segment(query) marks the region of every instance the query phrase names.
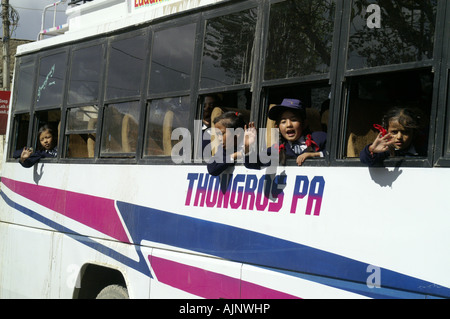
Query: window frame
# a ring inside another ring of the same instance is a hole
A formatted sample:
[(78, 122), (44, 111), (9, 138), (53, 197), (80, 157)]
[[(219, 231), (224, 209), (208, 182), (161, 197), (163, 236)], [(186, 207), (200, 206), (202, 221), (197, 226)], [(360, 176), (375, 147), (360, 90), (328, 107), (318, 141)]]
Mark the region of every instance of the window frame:
[[(68, 142), (67, 125), (68, 125), (67, 121), (68, 113), (70, 109), (79, 107), (97, 105), (99, 108), (96, 135), (96, 142), (100, 136), (100, 130), (102, 114), (103, 114), (102, 109), (105, 86), (105, 77), (106, 61), (107, 41), (107, 37), (98, 37), (100, 38), (93, 39), (83, 42), (78, 42), (70, 45), (70, 52), (68, 62), (68, 67), (69, 71), (66, 78), (66, 92), (65, 90), (66, 97), (63, 104), (61, 123), (60, 141), (62, 142), (59, 151), (61, 163), (84, 163), (91, 164), (96, 162), (99, 151), (99, 143), (95, 142), (94, 153), (94, 158), (68, 157), (67, 151), (69, 147)], [(69, 103), (69, 96), (70, 82), (72, 70), (72, 64), (74, 53), (75, 51), (90, 47), (97, 46), (97, 45), (101, 47), (102, 51), (102, 56), (103, 58), (100, 67), (100, 73), (99, 78), (100, 78), (98, 94), (96, 101), (86, 101), (78, 103)], [(79, 134), (90, 134), (86, 131), (80, 131)]]
[[(346, 124), (348, 108), (348, 83), (350, 78), (358, 76), (405, 71), (426, 68), (430, 68), (435, 75), (430, 112), (430, 121), (428, 147), (428, 154), (426, 158), (420, 159), (413, 159), (409, 158), (401, 161), (401, 167), (432, 167), (434, 159), (433, 148), (438, 141), (433, 138), (436, 133), (435, 121), (437, 117), (437, 104), (438, 102), (436, 98), (439, 87), (440, 76), (438, 71), (442, 55), (441, 44), (443, 35), (440, 29), (444, 20), (445, 16), (442, 12), (444, 8), (448, 4), (438, 1), (436, 12), (434, 48), (432, 59), (416, 62), (411, 62), (400, 64), (388, 65), (352, 70), (347, 70), (347, 54), (349, 42), (349, 33), (351, 13), (353, 1), (349, 1), (343, 8), (341, 31), (341, 51), (338, 57), (338, 66), (336, 80), (338, 84), (338, 88), (335, 92), (335, 100), (332, 107), (333, 111), (331, 117), (334, 123), (333, 128), (333, 136), (337, 136), (337, 142), (333, 142), (330, 154), (331, 159), (330, 164), (333, 166), (364, 166), (357, 157), (349, 159), (343, 157), (346, 144), (346, 140), (345, 136), (347, 128)], [(392, 158), (384, 161), (384, 167), (397, 167), (400, 163), (399, 159)]]
[[(329, 73), (280, 79), (264, 80), (264, 59), (268, 42), (268, 32), (270, 17), (270, 5), (289, 0), (246, 0), (244, 1), (229, 1), (157, 19), (138, 26), (134, 26), (83, 40), (75, 41), (64, 46), (52, 47), (41, 52), (25, 54), (17, 58), (16, 74), (20, 65), (31, 61), (35, 61), (31, 106), (26, 110), (16, 111), (12, 108), (11, 121), (18, 115), (29, 113), (30, 119), (27, 142), (31, 143), (35, 121), (35, 111), (44, 111), (55, 107), (36, 107), (35, 97), (37, 84), (38, 59), (59, 52), (68, 52), (63, 102), (61, 106), (61, 127), (59, 139), (59, 162), (125, 164), (173, 164), (170, 157), (152, 157), (144, 156), (144, 135), (146, 131), (147, 105), (151, 100), (189, 95), (190, 101), (189, 129), (192, 135), (194, 119), (200, 119), (201, 111), (200, 97), (212, 93), (225, 93), (248, 89), (252, 93), (251, 102), (251, 119), (259, 128), (264, 126), (266, 115), (268, 90), (282, 86), (301, 85), (309, 85), (326, 81), (331, 85), (330, 115), (328, 127), (327, 151), (324, 159), (309, 161), (306, 165), (343, 167), (362, 166), (358, 159), (342, 159), (342, 147), (346, 144), (345, 135), (347, 115), (348, 80), (353, 77), (367, 75), (418, 69), (426, 67), (431, 68), (434, 75), (429, 134), (429, 149), (427, 159), (409, 159), (403, 162), (402, 166), (426, 167), (439, 166), (450, 166), (450, 123), (447, 123), (450, 116), (450, 28), (450, 21), (445, 21), (450, 15), (450, 1), (438, 1), (437, 7), (433, 56), (431, 60), (353, 70), (346, 69), (352, 1), (336, 1), (330, 68)], [(200, 88), (201, 65), (202, 61), (206, 24), (209, 19), (245, 10), (256, 7), (258, 17), (256, 24), (253, 75), (249, 83), (209, 88)], [(99, 90), (97, 104), (99, 108), (94, 158), (64, 158), (66, 119), (68, 108), (91, 105), (93, 103), (84, 103), (68, 104), (69, 85), (73, 55), (76, 50), (93, 45), (102, 45), (103, 59), (101, 64)], [(154, 32), (168, 28), (179, 26), (196, 22), (194, 53), (190, 88), (183, 91), (153, 94), (148, 92), (150, 73), (153, 37)], [(147, 35), (145, 70), (142, 81), (140, 94), (136, 96), (106, 100), (106, 79), (109, 56), (109, 48), (112, 41), (143, 33)], [(101, 138), (105, 105), (126, 101), (139, 101), (141, 108), (138, 143), (136, 155), (133, 159), (104, 158), (100, 157)], [(8, 160), (12, 160), (15, 124), (13, 122), (9, 133), (10, 145)], [(388, 167), (394, 167), (399, 162), (389, 160), (384, 163)], [(205, 165), (195, 161), (193, 156), (189, 165)], [(17, 101), (17, 87), (14, 88), (13, 103)], [(194, 145), (194, 137), (190, 144)]]
[(107, 37), (106, 40), (106, 47), (105, 51), (106, 59), (103, 83), (104, 87), (103, 91), (104, 98), (103, 100), (109, 104), (114, 103), (118, 103), (131, 100), (139, 100), (145, 90), (147, 76), (144, 72), (141, 78), (141, 82), (139, 88), (139, 94), (120, 97), (114, 98), (108, 98), (107, 93), (108, 75), (109, 67), (111, 62), (111, 58), (110, 51), (113, 43), (117, 41), (127, 40), (137, 36), (144, 36), (145, 46), (145, 55), (143, 65), (143, 70), (148, 70), (148, 63), (151, 47), (150, 43), (152, 42), (152, 35), (148, 27), (143, 27), (135, 30), (127, 31)]
[(438, 48), (441, 53), (441, 67), (436, 70), (436, 74), (439, 78), (439, 86), (435, 95), (437, 102), (436, 130), (435, 131), (436, 135), (434, 153), (434, 166), (439, 167), (450, 167), (450, 124), (449, 120), (450, 114), (450, 29), (450, 21), (448, 21), (448, 17), (450, 17), (450, 4), (447, 0), (444, 5), (442, 3), (438, 14), (440, 17), (439, 23), (436, 28), (443, 31), (439, 32), (442, 39), (443, 40), (438, 42), (440, 46)]
[(71, 53), (71, 46), (64, 48), (49, 50), (37, 55), (37, 61), (34, 92), (34, 97), (36, 97), (39, 84), (39, 72), (42, 59), (48, 57), (63, 53), (66, 55), (65, 58), (66, 71), (64, 75), (63, 83), (62, 88), (62, 94), (61, 101), (59, 105), (55, 104), (52, 104), (44, 106), (37, 106), (37, 101), (33, 98), (33, 104), (34, 110), (40, 110), (38, 111), (44, 110), (58, 108), (58, 107), (62, 109), (62, 107), (65, 102), (67, 91), (67, 87), (68, 83), (67, 81), (69, 74), (69, 61)]
[[(140, 124), (138, 147), (138, 151), (136, 157), (136, 163), (144, 165), (162, 165), (173, 164), (170, 156), (145, 155), (145, 140), (147, 132), (147, 119), (150, 105), (152, 100), (181, 97), (186, 96), (190, 96), (189, 117), (188, 123), (192, 123), (188, 128), (192, 136), (193, 128), (193, 122), (195, 118), (196, 108), (196, 103), (197, 81), (199, 74), (198, 68), (195, 67), (199, 60), (199, 40), (203, 31), (201, 27), (201, 14), (195, 12), (187, 15), (181, 15), (176, 18), (164, 18), (157, 21), (148, 27), (149, 40), (148, 45), (148, 57), (146, 67), (146, 75), (144, 81), (144, 86), (141, 95), (141, 105)], [(196, 23), (195, 34), (195, 40), (192, 64), (191, 81), (188, 89), (179, 91), (163, 92), (154, 93), (149, 92), (151, 69), (152, 54), (153, 54), (154, 33), (160, 31), (183, 26)], [(193, 140), (191, 137), (191, 147)]]
[[(328, 123), (327, 143), (323, 158), (316, 158), (312, 160), (305, 161), (303, 166), (329, 166), (331, 161), (330, 152), (332, 142), (331, 138), (334, 128), (332, 112), (334, 107), (335, 102), (333, 98), (333, 93), (336, 89), (337, 63), (337, 52), (339, 52), (341, 19), (338, 13), (342, 11), (342, 1), (336, 1), (335, 12), (332, 35), (333, 35), (332, 44), (330, 54), (331, 57), (330, 62), (329, 72), (320, 74), (313, 74), (280, 79), (264, 80), (265, 68), (265, 62), (261, 61), (259, 67), (261, 73), (258, 78), (261, 93), (257, 108), (261, 110), (255, 119), (258, 127), (265, 127), (269, 105), (268, 98), (269, 91), (280, 87), (299, 86), (313, 86), (320, 85), (326, 81), (330, 84), (330, 115)], [(290, 0), (272, 0), (265, 3), (264, 12), (264, 37), (261, 51), (264, 57), (268, 46), (270, 22), (270, 9), (271, 5)], [(297, 166), (295, 159), (288, 159), (285, 166)]]
[[(16, 120), (16, 116), (29, 115), (29, 121), (27, 131), (26, 145), (30, 145), (30, 142), (32, 138), (33, 117), (33, 103), (30, 103), (30, 107), (27, 109), (16, 111), (16, 106), (18, 94), (17, 93), (19, 88), (17, 84), (20, 79), (20, 68), (23, 64), (30, 63), (33, 67), (33, 85), (31, 89), (31, 101), (33, 101), (35, 92), (34, 88), (36, 84), (37, 73), (37, 69), (36, 65), (37, 55), (31, 54), (32, 55), (27, 55), (16, 58), (15, 73), (15, 81), (13, 89), (12, 106), (10, 111), (11, 123), (10, 128), (8, 133), (9, 140), (8, 138), (9, 143), (8, 152), (9, 150), (8, 160), (13, 160), (13, 155), (16, 150), (18, 141), (17, 138), (18, 134), (17, 130), (19, 129), (18, 121)], [(19, 75), (17, 78), (17, 74)]]

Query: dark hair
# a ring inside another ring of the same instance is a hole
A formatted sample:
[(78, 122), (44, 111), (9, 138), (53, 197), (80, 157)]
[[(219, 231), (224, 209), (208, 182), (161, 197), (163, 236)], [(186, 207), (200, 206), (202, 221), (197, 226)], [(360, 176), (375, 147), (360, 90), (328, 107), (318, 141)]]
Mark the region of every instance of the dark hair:
[(422, 119), (418, 112), (417, 112), (411, 108), (407, 107), (394, 107), (387, 112), (384, 116), (382, 120), (382, 124), (384, 128), (388, 129), (390, 121), (397, 121), (404, 127), (415, 132), (421, 128), (421, 123)]
[(246, 124), (246, 122), (242, 114), (238, 112), (230, 111), (222, 114), (214, 119), (213, 123), (216, 124), (221, 121), (223, 125), (227, 128), (231, 128), (235, 129), (240, 128), (244, 128)]

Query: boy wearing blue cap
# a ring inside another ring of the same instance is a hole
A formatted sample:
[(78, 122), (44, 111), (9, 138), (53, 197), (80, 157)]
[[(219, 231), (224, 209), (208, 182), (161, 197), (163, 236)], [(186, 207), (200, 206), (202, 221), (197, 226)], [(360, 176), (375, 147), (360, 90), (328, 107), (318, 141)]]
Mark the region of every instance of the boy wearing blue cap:
[[(295, 158), (298, 165), (301, 166), (306, 159), (314, 157), (323, 157), (323, 152), (326, 146), (326, 132), (307, 132), (305, 128), (306, 112), (300, 100), (294, 99), (284, 99), (282, 103), (271, 108), (268, 115), (270, 119), (274, 120), (276, 126), (279, 130), (280, 135), (280, 139), (278, 148), (280, 165), (285, 165), (286, 158)], [(246, 167), (260, 169), (260, 163), (248, 163), (246, 160)], [(268, 154), (276, 150), (276, 146), (273, 146), (268, 150)], [(252, 133), (247, 132), (246, 134), (257, 134), (255, 129)]]

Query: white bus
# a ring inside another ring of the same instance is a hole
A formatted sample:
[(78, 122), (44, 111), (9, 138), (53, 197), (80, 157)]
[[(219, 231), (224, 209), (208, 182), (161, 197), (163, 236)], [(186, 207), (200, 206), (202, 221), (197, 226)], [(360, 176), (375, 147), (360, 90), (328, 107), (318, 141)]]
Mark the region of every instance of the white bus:
[[(449, 108), (450, 1), (338, 0), (71, 0), (67, 12), (68, 20), (60, 34), (18, 47), (0, 191), (0, 298), (228, 298), (445, 298), (450, 296), (450, 231), (450, 202), (447, 198), (450, 177)], [(328, 133), (324, 156), (307, 160), (300, 168), (293, 159), (274, 168), (248, 169), (240, 162), (217, 176), (210, 175), (196, 139), (197, 122), (206, 117), (209, 123), (218, 111), (237, 110), (260, 128), (271, 126), (267, 116), (270, 105), (280, 103), (285, 98), (301, 100), (306, 109), (308, 130)], [(389, 157), (376, 167), (367, 167), (359, 160), (360, 151), (378, 135), (373, 128), (391, 106), (413, 106), (421, 115), (421, 136), (427, 153), (417, 157)], [(45, 122), (57, 133), (57, 158), (43, 158), (30, 168), (23, 168), (14, 157), (14, 151), (38, 146), (37, 131)], [(193, 148), (190, 162), (175, 163), (171, 150), (180, 141), (171, 137), (176, 127), (189, 130)], [(202, 107), (214, 97), (212, 113)]]

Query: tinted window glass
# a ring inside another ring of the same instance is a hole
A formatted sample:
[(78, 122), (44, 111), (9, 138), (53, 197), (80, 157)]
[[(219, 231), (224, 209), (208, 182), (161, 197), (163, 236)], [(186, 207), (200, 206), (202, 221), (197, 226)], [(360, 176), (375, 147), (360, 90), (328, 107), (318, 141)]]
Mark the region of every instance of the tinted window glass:
[(196, 24), (191, 24), (183, 26), (155, 32), (153, 46), (150, 81), (149, 92), (152, 93), (186, 90), (190, 89), (190, 84), (193, 61), (193, 53), (194, 51)]
[(134, 96), (140, 94), (141, 82), (144, 74), (143, 70), (146, 50), (146, 42), (145, 35), (141, 35), (127, 39), (119, 40), (112, 42), (109, 51), (109, 61), (107, 77), (107, 86), (106, 95), (107, 99), (111, 99), (123, 97)]
[[(366, 0), (354, 0), (350, 25), (349, 52), (347, 69), (353, 69), (419, 61), (433, 58), (434, 35), (436, 16), (437, 0), (426, 1), (420, 0), (399, 1), (393, 0), (378, 1)], [(367, 11), (369, 5), (375, 5), (372, 10)]]
[(81, 49), (74, 51), (72, 59), (69, 92), (69, 103), (71, 104), (97, 101), (99, 93), (99, 85), (101, 72), (101, 68), (103, 60), (103, 47), (99, 45)]
[(172, 141), (171, 138), (172, 131), (177, 128), (189, 128), (189, 111), (190, 101), (189, 97), (177, 97), (175, 98), (158, 99), (150, 102), (146, 124), (146, 132), (144, 150), (144, 155), (151, 156), (170, 156), (172, 147), (177, 141)]
[(102, 138), (101, 151), (101, 155), (113, 155), (119, 153), (132, 153), (136, 152), (138, 136), (139, 116), (139, 102), (128, 102), (122, 103), (108, 105), (105, 109)]
[(41, 58), (40, 61), (38, 76), (38, 86), (36, 90), (36, 107), (53, 106), (61, 106), (63, 94), (64, 82), (67, 66), (66, 62), (68, 54), (64, 53), (57, 54)]
[(69, 132), (87, 130), (91, 131), (95, 131), (98, 115), (98, 106), (88, 106), (73, 108), (69, 108), (68, 112), (67, 131)]
[(15, 99), (16, 101), (14, 107), (15, 112), (19, 111), (30, 110), (32, 103), (33, 94), (34, 72), (34, 63), (35, 62), (32, 61), (21, 64), (19, 68), (18, 78), (16, 82), (16, 87), (15, 91), (20, 93), (16, 95)]
[(66, 143), (66, 157), (79, 158), (84, 158), (93, 157), (95, 149), (96, 132), (98, 113), (98, 107), (94, 105), (92, 106), (86, 106), (73, 108), (69, 109), (67, 114)]
[(206, 33), (204, 43), (202, 63), (201, 84), (201, 88), (215, 87), (238, 84), (245, 84), (251, 81), (252, 73), (251, 75), (253, 61), (255, 30), (257, 15), (257, 9), (251, 9), (249, 10), (240, 12), (208, 20), (206, 28)]
[(286, 78), (321, 73), (325, 73), (329, 72), (331, 57), (332, 40), (335, 9), (335, 1), (327, 0), (293, 0), (271, 5), (270, 14), (270, 22), (268, 42), (268, 47), (266, 53), (265, 78), (267, 80), (279, 78)]

